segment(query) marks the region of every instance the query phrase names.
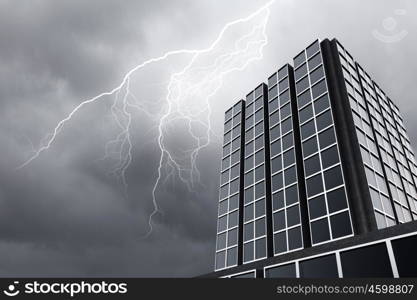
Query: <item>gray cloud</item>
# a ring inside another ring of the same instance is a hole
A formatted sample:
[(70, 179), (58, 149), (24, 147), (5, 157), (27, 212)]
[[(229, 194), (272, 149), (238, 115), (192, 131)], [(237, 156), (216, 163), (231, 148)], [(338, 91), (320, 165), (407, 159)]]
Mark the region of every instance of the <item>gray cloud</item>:
[[(198, 162), (201, 172), (201, 182), (191, 193), (174, 178), (157, 192), (162, 213), (155, 218), (155, 232), (147, 239), (140, 239), (147, 229), (148, 216), (153, 210), (150, 195), (159, 157), (151, 121), (140, 114), (134, 122), (135, 152), (132, 165), (127, 172), (129, 186), (127, 198), (115, 179), (106, 175), (107, 168), (101, 161), (105, 142), (114, 136), (115, 128), (109, 116), (109, 100), (85, 108), (61, 134), (52, 148), (26, 168), (16, 171), (16, 167), (30, 154), (30, 140), (36, 148), (38, 141), (80, 101), (115, 86), (128, 69), (139, 62), (168, 50), (183, 48), (204, 48), (212, 41), (226, 22), (246, 15), (266, 1), (121, 1), (7, 1), (2, 0), (0, 7), (0, 160), (0, 276), (190, 276), (212, 271), (213, 267), (217, 203), (218, 168), (220, 160), (219, 139), (201, 153)], [(399, 106), (404, 116), (414, 147), (417, 140), (417, 107), (415, 102), (417, 61), (413, 59), (417, 43), (415, 31), (417, 2), (413, 1), (350, 1), (318, 0), (279, 1), (273, 6), (268, 31), (270, 42), (265, 49), (264, 59), (249, 66), (246, 70), (227, 77), (222, 88), (213, 100), (213, 130), (221, 136), (223, 111), (292, 57), (315, 38), (337, 37)], [(410, 33), (398, 43), (386, 44), (372, 37), (372, 29), (383, 31), (381, 23), (388, 16), (394, 16), (399, 26)], [(161, 83), (175, 66), (175, 60), (147, 71), (151, 82)], [(397, 17), (393, 11), (398, 8), (406, 8), (407, 15)], [(152, 94), (154, 88), (148, 88), (146, 94)], [(175, 139), (181, 141), (181, 132)]]

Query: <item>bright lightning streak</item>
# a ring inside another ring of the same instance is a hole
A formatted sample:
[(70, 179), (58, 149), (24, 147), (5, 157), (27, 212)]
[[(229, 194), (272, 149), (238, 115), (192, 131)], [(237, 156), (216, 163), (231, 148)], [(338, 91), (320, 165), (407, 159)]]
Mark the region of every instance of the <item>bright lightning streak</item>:
[[(197, 50), (182, 49), (168, 52), (159, 57), (150, 59), (136, 66), (126, 73), (120, 84), (111, 90), (84, 101), (77, 106), (63, 119), (57, 124), (52, 133), (46, 137), (37, 151), (17, 168), (25, 167), (38, 157), (43, 152), (50, 148), (57, 136), (77, 112), (87, 105), (102, 100), (107, 96), (114, 96), (111, 113), (120, 131), (116, 138), (105, 145), (106, 157), (117, 154), (117, 163), (112, 172), (119, 178), (126, 191), (127, 185), (125, 173), (132, 161), (132, 141), (130, 132), (132, 121), (132, 114), (131, 109), (136, 109), (146, 114), (156, 120), (158, 130), (157, 143), (160, 151), (160, 155), (156, 179), (152, 191), (152, 200), (154, 209), (148, 218), (149, 230), (146, 237), (152, 232), (152, 217), (160, 211), (157, 201), (156, 194), (166, 171), (166, 179), (175, 174), (191, 190), (200, 175), (196, 163), (198, 152), (210, 144), (211, 126), (210, 120), (211, 114), (210, 100), (222, 86), (224, 76), (232, 72), (244, 70), (250, 63), (263, 58), (263, 48), (268, 43), (266, 28), (270, 13), (270, 7), (274, 0), (272, 0), (247, 17), (230, 22), (225, 25), (215, 40), (208, 48)], [(130, 88), (131, 76), (148, 65), (166, 60), (170, 56), (181, 55), (191, 55), (191, 58), (182, 70), (171, 75), (167, 88), (166, 105), (162, 108), (163, 114), (156, 116), (150, 112), (147, 103), (139, 101)], [(189, 149), (185, 149), (178, 154), (176, 150), (172, 149), (168, 141), (169, 131), (178, 122), (184, 123), (194, 145)], [(234, 36), (233, 28), (238, 31), (239, 37)], [(226, 45), (232, 41), (234, 45)], [(241, 34), (241, 29), (247, 33)]]

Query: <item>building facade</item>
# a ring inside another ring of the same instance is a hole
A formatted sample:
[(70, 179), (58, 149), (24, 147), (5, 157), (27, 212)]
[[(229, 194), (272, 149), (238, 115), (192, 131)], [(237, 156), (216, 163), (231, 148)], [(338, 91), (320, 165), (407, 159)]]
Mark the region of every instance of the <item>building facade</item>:
[(268, 84), (262, 83), (225, 113), (223, 153), (222, 157), (215, 262), (215, 272), (209, 276), (224, 277), (387, 277), (417, 276), (417, 260), (408, 254), (410, 247), (417, 250), (417, 166), (399, 109), (338, 41), (325, 39), (316, 41), (294, 57), (293, 65), (287, 64), (268, 77)]

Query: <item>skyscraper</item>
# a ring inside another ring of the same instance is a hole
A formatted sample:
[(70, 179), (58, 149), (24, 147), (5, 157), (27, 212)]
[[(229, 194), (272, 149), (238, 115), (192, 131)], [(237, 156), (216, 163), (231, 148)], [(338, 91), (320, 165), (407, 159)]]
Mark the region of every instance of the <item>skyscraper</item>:
[(223, 153), (221, 171), (217, 234), (214, 277), (384, 277), (417, 276), (417, 259), (405, 249), (412, 247), (417, 250), (417, 164), (398, 108), (337, 40), (316, 41), (294, 57), (293, 66), (287, 64), (268, 78), (268, 84), (261, 84), (226, 112), (225, 116)]

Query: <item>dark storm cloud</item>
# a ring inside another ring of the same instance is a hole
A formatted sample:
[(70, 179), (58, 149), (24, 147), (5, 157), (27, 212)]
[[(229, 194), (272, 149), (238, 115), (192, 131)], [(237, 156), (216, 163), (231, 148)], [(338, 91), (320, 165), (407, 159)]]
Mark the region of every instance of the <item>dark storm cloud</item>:
[[(148, 239), (141, 239), (148, 229), (148, 217), (153, 208), (150, 196), (156, 175), (159, 153), (154, 140), (155, 130), (151, 121), (140, 115), (134, 122), (135, 151), (132, 164), (127, 173), (129, 186), (127, 198), (116, 179), (106, 174), (107, 168), (99, 159), (104, 155), (104, 143), (116, 133), (109, 117), (109, 99), (84, 109), (57, 139), (53, 147), (26, 168), (14, 170), (31, 152), (30, 140), (35, 145), (80, 101), (115, 86), (129, 68), (145, 59), (173, 49), (207, 47), (226, 22), (246, 15), (265, 1), (170, 1), (0, 1), (0, 276), (191, 276), (211, 271), (213, 267), (217, 203), (218, 168), (220, 159), (220, 148), (218, 139), (207, 149), (202, 151), (198, 161), (202, 181), (190, 192), (174, 178), (159, 189), (157, 196), (162, 213), (154, 218), (154, 233)], [(223, 111), (283, 64), (291, 60), (296, 53), (317, 37), (338, 37), (401, 108), (414, 146), (417, 140), (416, 121), (417, 107), (415, 103), (417, 62), (414, 58), (416, 35), (415, 1), (278, 1), (273, 7), (268, 30), (270, 43), (265, 50), (264, 59), (251, 65), (247, 70), (229, 76), (213, 101), (213, 130), (221, 136)], [(409, 31), (408, 36), (396, 44), (385, 44), (372, 37), (372, 29), (381, 29), (381, 22), (397, 8), (404, 8), (408, 12), (404, 17), (395, 16), (399, 25)], [(173, 139), (180, 143), (183, 138), (178, 136)], [(151, 74), (158, 76), (159, 68)], [(157, 83), (166, 79), (154, 78)]]

